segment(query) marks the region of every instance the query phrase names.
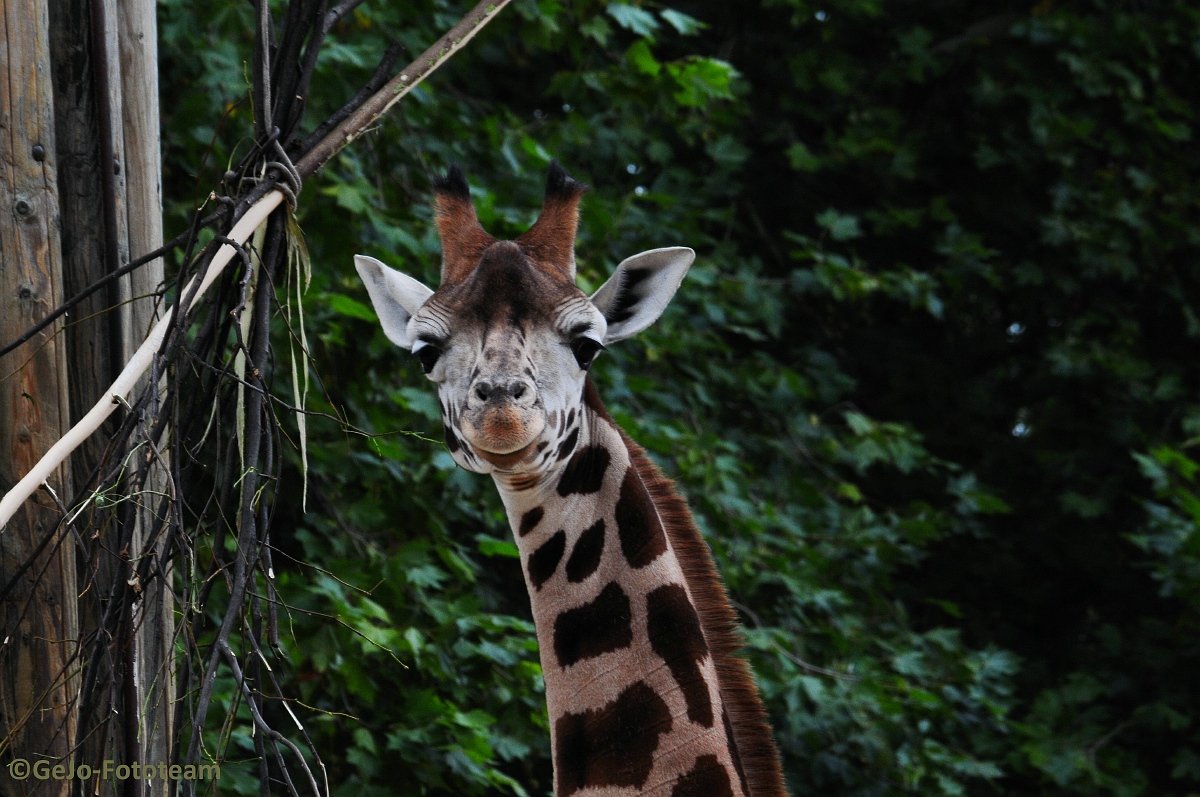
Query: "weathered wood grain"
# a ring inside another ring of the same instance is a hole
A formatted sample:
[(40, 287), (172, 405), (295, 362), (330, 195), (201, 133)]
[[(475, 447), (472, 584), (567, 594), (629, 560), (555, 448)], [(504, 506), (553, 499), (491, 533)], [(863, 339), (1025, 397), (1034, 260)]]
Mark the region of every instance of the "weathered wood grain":
[[(46, 491), (25, 504), (0, 534), (0, 590), (10, 584), (0, 608), (0, 763), (41, 756), (65, 760), (76, 741), (72, 705), (76, 687), (73, 658), (78, 644), (74, 547), (51, 538), (27, 569), (21, 567), (55, 531), (59, 512)], [(47, 8), (43, 0), (5, 0), (0, 18), (0, 192), (0, 339), (11, 340), (63, 300)], [(0, 360), (0, 487), (9, 485), (30, 469), (66, 428), (67, 378), (61, 325), (56, 325)], [(0, 794), (65, 794), (69, 784), (12, 779), (7, 766), (0, 766)], [(65, 494), (68, 476), (61, 467), (49, 480), (60, 495)]]

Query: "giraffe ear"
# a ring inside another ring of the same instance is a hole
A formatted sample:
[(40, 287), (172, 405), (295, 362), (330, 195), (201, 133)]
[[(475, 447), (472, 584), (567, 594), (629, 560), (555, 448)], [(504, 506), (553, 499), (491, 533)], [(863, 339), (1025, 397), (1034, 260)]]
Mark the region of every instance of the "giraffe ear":
[(647, 251), (630, 257), (621, 262), (612, 276), (591, 296), (591, 301), (604, 316), (608, 325), (604, 343), (613, 342), (629, 337), (646, 328), (660, 316), (672, 298), (695, 257), (695, 251), (686, 247), (667, 247)]
[(417, 280), (387, 266), (375, 258), (363, 255), (354, 255), (356, 270), (366, 286), (371, 300), (386, 335), (395, 344), (407, 350), (411, 349), (414, 341), (408, 334), (408, 321), (432, 294), (432, 290)]

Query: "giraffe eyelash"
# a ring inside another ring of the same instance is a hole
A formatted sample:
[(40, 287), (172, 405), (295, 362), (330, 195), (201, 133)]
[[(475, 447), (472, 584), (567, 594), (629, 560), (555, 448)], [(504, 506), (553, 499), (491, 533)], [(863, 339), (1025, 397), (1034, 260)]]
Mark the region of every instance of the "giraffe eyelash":
[(411, 353), (419, 359), (423, 372), (428, 375), (435, 366), (442, 353), (442, 348), (440, 344), (424, 338), (418, 338), (412, 348)]
[(582, 370), (587, 371), (598, 354), (606, 348), (603, 345), (591, 338), (584, 336), (580, 336), (571, 341), (570, 346), (572, 352), (579, 366)]

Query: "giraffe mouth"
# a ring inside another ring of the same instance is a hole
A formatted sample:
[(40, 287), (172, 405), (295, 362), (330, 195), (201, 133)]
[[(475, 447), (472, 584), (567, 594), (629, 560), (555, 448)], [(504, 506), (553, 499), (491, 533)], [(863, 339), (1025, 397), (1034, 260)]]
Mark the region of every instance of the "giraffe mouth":
[(489, 409), (475, 419), (464, 419), (463, 431), (465, 439), (480, 458), (498, 468), (506, 469), (514, 467), (532, 453), (545, 426), (545, 420), (540, 413), (523, 412), (512, 406)]
[(517, 450), (509, 453), (499, 453), (475, 447), (475, 452), (478, 456), (499, 469), (509, 469), (518, 464), (531, 454), (535, 450), (536, 439)]

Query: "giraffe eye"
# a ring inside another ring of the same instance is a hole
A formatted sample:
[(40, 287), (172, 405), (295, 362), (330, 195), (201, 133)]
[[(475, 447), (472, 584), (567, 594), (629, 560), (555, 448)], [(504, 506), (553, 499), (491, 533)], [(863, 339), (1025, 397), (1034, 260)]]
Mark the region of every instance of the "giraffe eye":
[(418, 341), (412, 352), (419, 360), (424, 373), (429, 374), (436, 364), (442, 353), (441, 349), (437, 346), (423, 341)]
[(573, 354), (581, 369), (587, 371), (598, 353), (606, 347), (593, 339), (581, 336), (574, 339), (570, 345)]

